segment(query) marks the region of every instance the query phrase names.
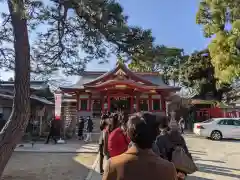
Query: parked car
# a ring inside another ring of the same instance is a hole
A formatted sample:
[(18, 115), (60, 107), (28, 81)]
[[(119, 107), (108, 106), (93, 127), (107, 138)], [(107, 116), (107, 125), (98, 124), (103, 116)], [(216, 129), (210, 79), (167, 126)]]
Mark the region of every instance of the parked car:
[(240, 118), (213, 118), (203, 122), (194, 124), (194, 128), (193, 130), (196, 135), (205, 137), (210, 138), (213, 140), (220, 140), (223, 138), (240, 139)]

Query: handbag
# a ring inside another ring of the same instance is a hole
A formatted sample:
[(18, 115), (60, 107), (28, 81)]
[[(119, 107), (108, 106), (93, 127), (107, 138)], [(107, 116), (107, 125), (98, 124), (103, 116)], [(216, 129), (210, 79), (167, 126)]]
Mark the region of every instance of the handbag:
[(198, 169), (196, 165), (193, 160), (189, 157), (183, 148), (179, 146), (176, 146), (173, 151), (172, 153), (172, 157), (171, 162), (174, 164), (176, 169), (183, 172), (187, 174), (191, 174), (197, 171)]

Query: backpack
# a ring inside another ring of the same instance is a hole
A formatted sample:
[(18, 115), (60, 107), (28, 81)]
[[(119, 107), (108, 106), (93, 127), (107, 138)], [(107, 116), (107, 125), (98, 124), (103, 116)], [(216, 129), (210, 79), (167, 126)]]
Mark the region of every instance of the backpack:
[[(159, 136), (154, 144), (153, 148), (154, 152), (158, 154), (161, 157), (173, 163), (174, 164), (176, 169), (187, 174), (191, 174), (198, 170), (194, 162), (191, 158), (191, 155), (187, 154), (184, 149), (180, 144), (172, 143), (168, 135), (164, 135), (163, 137)], [(157, 141), (160, 140), (159, 142)]]
[(181, 146), (175, 146), (177, 147), (173, 148), (172, 154), (171, 161), (175, 166), (176, 169), (187, 174), (191, 174), (197, 171), (198, 169), (195, 163), (194, 162), (185, 151)]

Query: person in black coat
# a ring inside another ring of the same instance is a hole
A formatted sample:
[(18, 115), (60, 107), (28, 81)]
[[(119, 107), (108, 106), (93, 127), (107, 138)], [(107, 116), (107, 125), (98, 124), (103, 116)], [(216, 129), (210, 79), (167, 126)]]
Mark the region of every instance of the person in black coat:
[(46, 141), (45, 144), (48, 144), (50, 139), (54, 140), (55, 145), (57, 143), (56, 134), (56, 122), (53, 118), (50, 123), (50, 131)]
[(84, 121), (83, 117), (80, 117), (80, 119), (78, 125), (78, 134), (79, 140), (83, 140), (83, 133), (84, 125)]
[(3, 118), (3, 114), (0, 114), (0, 132), (4, 126), (6, 122)]
[(87, 131), (87, 136), (85, 140), (85, 142), (93, 141), (92, 140), (92, 136), (93, 126), (93, 122), (90, 116), (88, 116), (87, 119), (87, 129), (86, 127)]
[[(172, 159), (172, 152), (174, 151), (175, 147), (179, 146), (183, 148), (186, 154), (192, 159), (192, 157), (189, 151), (185, 141), (179, 130), (177, 123), (170, 122), (169, 125), (169, 126), (162, 127), (162, 130), (160, 134), (156, 139), (155, 143), (153, 143), (153, 151), (158, 155), (164, 159), (171, 161)], [(182, 172), (177, 169), (178, 176), (180, 176), (184, 178), (188, 175), (184, 172)]]

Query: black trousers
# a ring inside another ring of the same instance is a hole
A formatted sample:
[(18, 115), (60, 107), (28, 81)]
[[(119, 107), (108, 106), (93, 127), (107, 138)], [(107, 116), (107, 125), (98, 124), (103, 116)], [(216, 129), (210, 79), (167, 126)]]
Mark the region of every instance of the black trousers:
[(104, 156), (103, 149), (104, 145), (103, 144), (99, 144), (99, 155), (100, 153), (99, 165), (100, 173), (103, 173), (104, 169), (103, 168)]
[(47, 138), (46, 143), (47, 145), (49, 142), (50, 138), (53, 139), (55, 144), (57, 143), (56, 135), (55, 137), (54, 134), (51, 132), (50, 132)]
[(83, 139), (83, 130), (79, 130), (78, 133), (78, 135), (79, 139)]

